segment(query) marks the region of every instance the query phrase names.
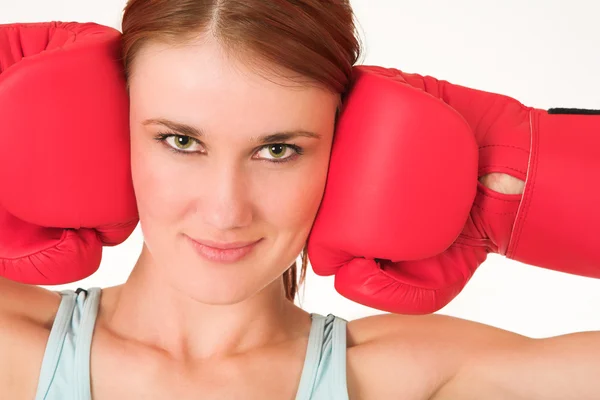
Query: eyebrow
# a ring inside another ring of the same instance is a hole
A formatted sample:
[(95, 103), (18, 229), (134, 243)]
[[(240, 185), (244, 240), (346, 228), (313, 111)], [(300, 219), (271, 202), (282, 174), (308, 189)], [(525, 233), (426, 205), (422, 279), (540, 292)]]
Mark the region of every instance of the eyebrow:
[[(153, 118), (142, 121), (142, 125), (161, 125), (181, 135), (193, 137), (200, 139), (205, 136), (204, 132), (202, 130), (190, 125), (161, 118)], [(292, 130), (288, 131), (282, 131), (251, 138), (251, 141), (261, 144), (267, 144), (289, 140), (298, 137), (305, 137), (317, 139), (321, 139), (321, 135), (314, 132), (302, 130)]]

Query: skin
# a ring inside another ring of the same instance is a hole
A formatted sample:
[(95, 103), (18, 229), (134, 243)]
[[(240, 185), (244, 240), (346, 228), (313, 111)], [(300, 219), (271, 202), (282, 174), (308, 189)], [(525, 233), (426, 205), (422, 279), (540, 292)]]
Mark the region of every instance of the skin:
[[(311, 320), (309, 314), (285, 299), (281, 275), (294, 261), (304, 245), (323, 195), (339, 96), (322, 88), (293, 85), (272, 76), (264, 77), (241, 60), (231, 59), (216, 42), (207, 39), (183, 46), (149, 45), (140, 52), (130, 81), (132, 170), (144, 241), (142, 252), (127, 283), (103, 290), (92, 346), (91, 363), (92, 394), (94, 399), (135, 398), (155, 399), (176, 398), (232, 399), (294, 398), (303, 366)], [(351, 399), (443, 399), (568, 398), (576, 390), (565, 379), (577, 382), (577, 399), (593, 398), (596, 362), (590, 354), (599, 341), (595, 334), (579, 334), (537, 341), (476, 323), (438, 315), (421, 316), (381, 315), (348, 322), (347, 377)], [(0, 398), (28, 399), (34, 396), (44, 350), (60, 300), (57, 293), (0, 279), (0, 355), (12, 362), (0, 363)], [(234, 264), (217, 264), (199, 257), (188, 238), (218, 241), (261, 241), (249, 256)], [(273, 143), (289, 143), (303, 148), (299, 156), (291, 148), (273, 152), (255, 139), (261, 135), (300, 130), (318, 137), (299, 136)], [(521, 193), (524, 183), (507, 175), (495, 174), (481, 178), (484, 184), (503, 193)], [(201, 129), (198, 141), (177, 142), (175, 136), (159, 143), (157, 134), (182, 134), (165, 125), (164, 119)], [(280, 165), (269, 160), (290, 159)], [(190, 154), (173, 153), (173, 148)]]
[[(286, 340), (309, 322), (309, 316), (284, 299), (280, 276), (294, 261), (304, 246), (323, 193), (338, 97), (322, 89), (290, 88), (266, 80), (227, 56), (215, 42), (207, 41), (179, 47), (156, 44), (145, 47), (138, 56), (130, 82), (132, 167), (133, 180), (145, 242), (141, 256), (106, 321), (124, 336), (142, 338), (146, 345), (159, 345), (175, 357), (202, 359), (235, 353), (262, 346), (274, 340)], [(261, 240), (254, 251), (240, 262), (225, 265), (208, 261), (198, 256), (189, 242), (189, 238), (224, 242)], [(256, 141), (258, 136), (293, 130), (311, 131), (321, 138), (297, 137), (287, 142), (302, 147), (303, 155), (299, 156), (290, 148), (271, 155), (268, 147)], [(174, 136), (160, 143), (154, 139), (159, 133), (182, 134), (161, 123), (147, 121), (165, 119), (201, 129), (203, 137), (180, 144)], [(135, 325), (130, 322), (130, 315), (137, 315)], [(149, 302), (138, 302), (139, 297), (148, 298)], [(173, 148), (188, 154), (173, 153)]]

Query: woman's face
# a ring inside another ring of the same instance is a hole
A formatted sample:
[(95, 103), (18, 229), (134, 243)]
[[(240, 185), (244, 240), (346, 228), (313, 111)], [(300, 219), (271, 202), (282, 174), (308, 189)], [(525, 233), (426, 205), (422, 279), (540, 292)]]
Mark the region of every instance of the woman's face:
[[(215, 42), (208, 40), (184, 46), (147, 44), (138, 55), (130, 81), (131, 115), (132, 174), (148, 261), (167, 283), (207, 304), (233, 304), (248, 298), (275, 281), (293, 263), (305, 244), (324, 191), (339, 96), (319, 88), (303, 86), (271, 76), (263, 78), (241, 63), (227, 57)], [(219, 261), (200, 254), (192, 241), (225, 243), (258, 241), (249, 254), (239, 260)]]

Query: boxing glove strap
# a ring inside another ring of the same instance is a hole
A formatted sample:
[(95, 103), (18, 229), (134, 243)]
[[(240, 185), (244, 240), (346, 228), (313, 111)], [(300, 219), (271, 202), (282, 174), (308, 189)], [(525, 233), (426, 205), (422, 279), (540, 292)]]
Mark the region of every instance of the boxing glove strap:
[(597, 183), (600, 166), (600, 111), (562, 108), (547, 110), (532, 109), (530, 116), (531, 132), (531, 146), (526, 183), (506, 256), (525, 263), (587, 276), (600, 277), (597, 266), (600, 262), (600, 249), (597, 232), (600, 221), (598, 209), (600, 202), (600, 188)]

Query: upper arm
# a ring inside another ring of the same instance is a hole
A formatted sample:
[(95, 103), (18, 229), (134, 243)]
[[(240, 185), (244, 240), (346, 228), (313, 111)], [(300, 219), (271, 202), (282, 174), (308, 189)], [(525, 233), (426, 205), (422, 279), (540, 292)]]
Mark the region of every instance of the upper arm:
[(496, 399), (559, 400), (569, 399), (586, 400), (597, 399), (600, 392), (600, 380), (597, 375), (600, 368), (600, 332), (585, 332), (544, 339), (534, 339), (478, 323), (439, 315), (417, 316), (387, 315), (364, 319), (362, 329), (357, 329), (358, 337), (354, 339), (361, 343), (356, 349), (364, 348), (361, 363), (356, 370), (363, 376), (350, 381), (360, 383), (357, 393), (364, 392), (356, 398), (394, 398), (446, 400)]
[(497, 347), (489, 347), (475, 357), (463, 359), (462, 364), (452, 378), (439, 391), (434, 399), (439, 400), (462, 398), (466, 400), (483, 398), (492, 400), (499, 399), (556, 400), (572, 399), (583, 400), (598, 399), (600, 391), (600, 380), (597, 375), (600, 368), (600, 332), (584, 332), (543, 339), (532, 339), (507, 345), (502, 343)]
[(56, 294), (41, 288), (13, 282), (0, 277), (0, 398), (34, 398), (39, 372), (47, 340), (54, 316), (60, 302), (60, 297)]

